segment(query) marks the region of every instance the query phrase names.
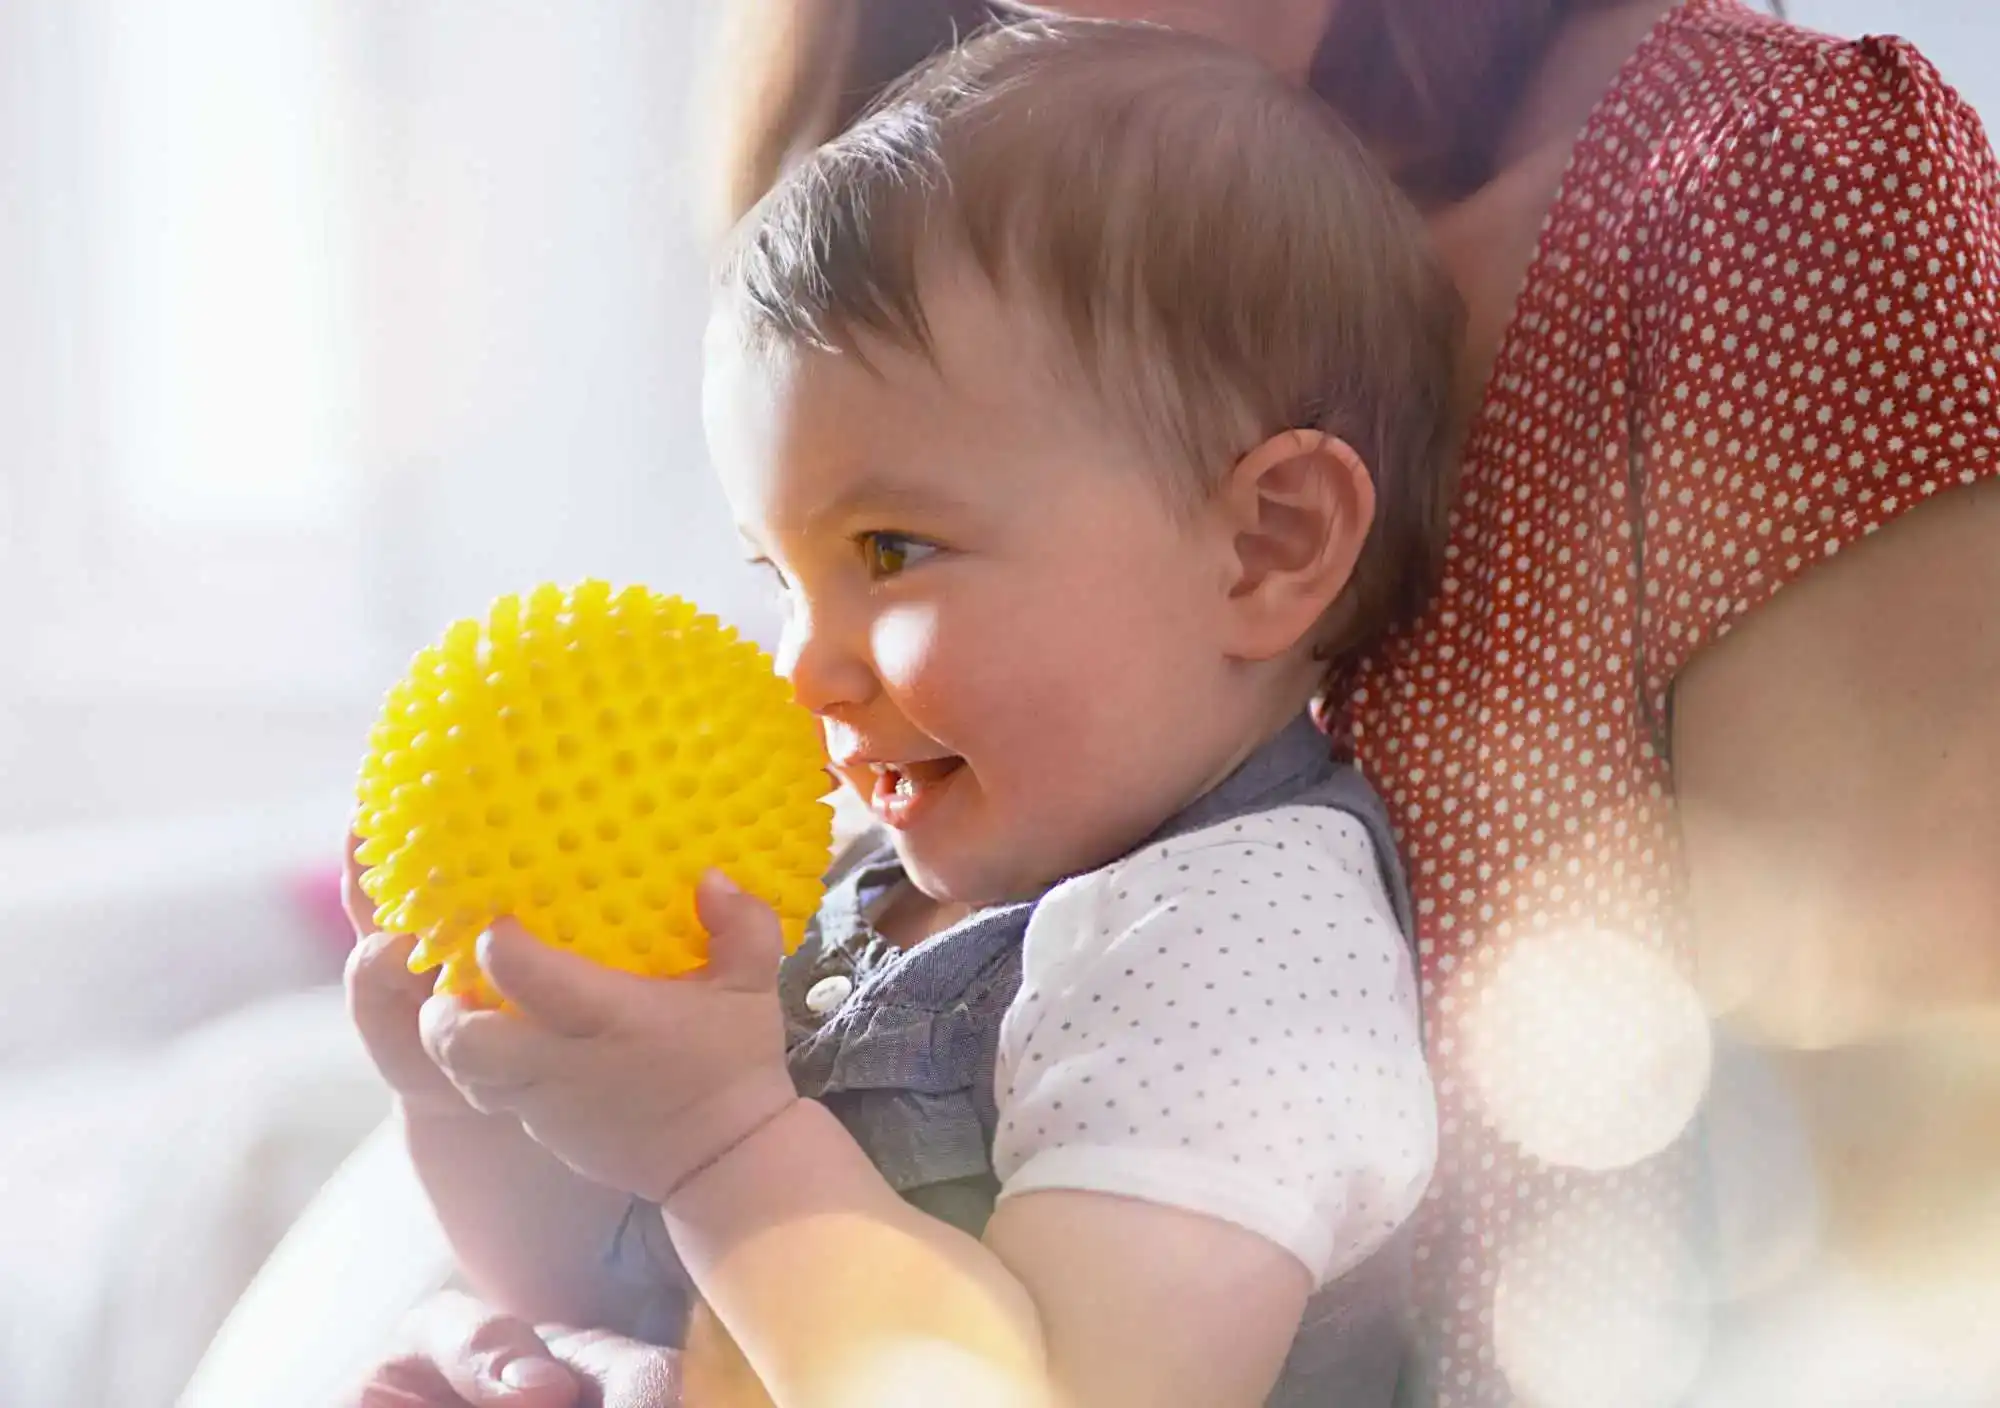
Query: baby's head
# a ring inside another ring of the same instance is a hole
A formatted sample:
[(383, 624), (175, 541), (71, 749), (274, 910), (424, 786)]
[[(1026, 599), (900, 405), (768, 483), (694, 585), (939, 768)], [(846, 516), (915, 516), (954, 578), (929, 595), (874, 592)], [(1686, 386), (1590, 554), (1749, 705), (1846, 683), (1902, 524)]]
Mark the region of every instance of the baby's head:
[(1127, 852), (1304, 708), (1332, 659), (1364, 648), (1420, 605), (1441, 549), (1455, 442), (1447, 409), (1460, 312), (1414, 214), (1315, 100), (1226, 49), (1161, 28), (1071, 22), (993, 31), (936, 64), (862, 123), (803, 162), (746, 218), (723, 265), (710, 333), (707, 415), (714, 456), (744, 537), (784, 583), (788, 616), (779, 657), (802, 703), (819, 714), (837, 771), (893, 829), (913, 880), (934, 897), (977, 905), (1022, 895)]

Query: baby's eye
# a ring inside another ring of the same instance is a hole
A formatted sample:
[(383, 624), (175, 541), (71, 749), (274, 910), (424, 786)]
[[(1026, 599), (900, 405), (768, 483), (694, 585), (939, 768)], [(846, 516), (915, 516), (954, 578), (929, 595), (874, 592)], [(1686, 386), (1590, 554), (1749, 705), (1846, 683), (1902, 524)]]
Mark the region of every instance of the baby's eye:
[(903, 534), (884, 531), (871, 531), (860, 534), (857, 539), (869, 575), (877, 580), (895, 576), (938, 551), (936, 546)]

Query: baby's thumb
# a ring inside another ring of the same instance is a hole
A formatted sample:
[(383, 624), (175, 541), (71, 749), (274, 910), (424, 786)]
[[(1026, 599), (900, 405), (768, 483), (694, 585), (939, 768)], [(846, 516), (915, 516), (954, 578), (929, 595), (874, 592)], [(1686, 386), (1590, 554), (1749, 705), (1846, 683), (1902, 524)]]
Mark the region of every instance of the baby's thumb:
[(710, 937), (707, 976), (721, 986), (753, 992), (773, 986), (783, 952), (781, 930), (777, 915), (765, 902), (735, 886), (720, 870), (709, 870), (696, 887), (696, 911)]

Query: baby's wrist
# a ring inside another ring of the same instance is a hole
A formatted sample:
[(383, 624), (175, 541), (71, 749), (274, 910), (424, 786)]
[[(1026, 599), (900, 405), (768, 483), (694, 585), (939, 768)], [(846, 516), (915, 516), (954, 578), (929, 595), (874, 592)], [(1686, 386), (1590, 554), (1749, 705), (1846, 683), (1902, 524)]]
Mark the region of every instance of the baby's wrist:
[(806, 1103), (797, 1092), (787, 1071), (778, 1071), (775, 1079), (761, 1080), (754, 1084), (729, 1093), (726, 1104), (705, 1121), (707, 1137), (682, 1147), (690, 1152), (669, 1174), (651, 1200), (664, 1209), (687, 1190), (733, 1162), (794, 1109)]
[(425, 1126), (464, 1126), (489, 1129), (518, 1124), (514, 1116), (490, 1114), (479, 1110), (454, 1092), (450, 1097), (421, 1093), (393, 1092), (392, 1111), (406, 1124), (421, 1124)]

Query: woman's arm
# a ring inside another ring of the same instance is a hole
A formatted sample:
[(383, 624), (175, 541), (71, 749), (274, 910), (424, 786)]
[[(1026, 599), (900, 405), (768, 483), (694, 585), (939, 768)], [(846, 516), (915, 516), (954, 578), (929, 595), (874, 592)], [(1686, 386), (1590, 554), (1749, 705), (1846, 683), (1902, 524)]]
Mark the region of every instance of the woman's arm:
[(1809, 1129), (1833, 1238), (1847, 1255), (1926, 1242), (1957, 1256), (1977, 1245), (1950, 1206), (1986, 1185), (2000, 1142), (2000, 1031), (2000, 631), (2000, 169), (1976, 117), (1916, 52), (1892, 38), (1851, 42), (1774, 30), (1728, 140), (1685, 169), (1692, 186), (1655, 203), (1651, 247), (1666, 261), (1645, 319), (1644, 561), (1634, 642), (1647, 701), (1660, 706), (1673, 682), (1673, 775), (1700, 983), (1719, 1020), (1764, 1048)]
[(996, 1213), (984, 1244), (910, 1207), (887, 1185), (842, 1126), (817, 1102), (801, 1102), (684, 1188), (664, 1209), (668, 1228), (694, 1279), (781, 1406), (897, 1401), (893, 1387), (907, 1384), (910, 1402), (1224, 1408), (1261, 1403), (1279, 1371), (1312, 1287), (1304, 1267), (1272, 1242), (1217, 1220), (1102, 1194), (1045, 1192), (1008, 1200)]
[(2000, 1002), (2000, 482), (1942, 495), (1808, 575), (1695, 660), (1677, 685), (1675, 771), (1704, 982), (1726, 1017), (1767, 1041), (1810, 1049), (1877, 1039), (1951, 1010)]
[(1722, 1019), (1775, 1051), (1814, 1136), (1836, 1232), (1883, 1251), (1933, 1238), (1987, 1186), (2000, 1152), (2000, 482), (1945, 493), (1805, 576), (1696, 659), (1679, 680), (1675, 712), (1675, 774), (1702, 984)]

